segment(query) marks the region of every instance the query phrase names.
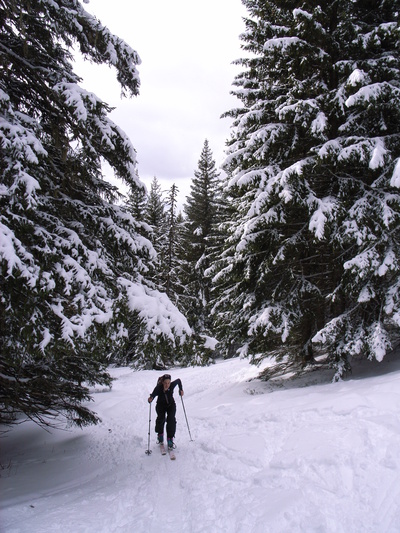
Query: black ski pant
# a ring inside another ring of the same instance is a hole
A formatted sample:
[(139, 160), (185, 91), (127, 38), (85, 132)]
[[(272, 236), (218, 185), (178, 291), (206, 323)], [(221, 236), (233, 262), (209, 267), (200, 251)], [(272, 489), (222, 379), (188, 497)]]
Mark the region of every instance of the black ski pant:
[(155, 426), (155, 430), (157, 434), (164, 434), (164, 425), (166, 420), (167, 439), (171, 439), (175, 436), (176, 428), (176, 404), (175, 402), (168, 405), (156, 403), (156, 408), (157, 416)]

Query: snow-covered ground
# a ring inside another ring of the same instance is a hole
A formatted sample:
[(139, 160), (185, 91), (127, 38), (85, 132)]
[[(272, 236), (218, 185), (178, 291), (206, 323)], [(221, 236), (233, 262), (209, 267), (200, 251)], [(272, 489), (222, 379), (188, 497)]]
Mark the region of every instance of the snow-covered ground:
[(102, 416), (102, 423), (95, 427), (48, 433), (31, 423), (21, 424), (1, 440), (1, 506), (0, 529), (6, 533), (266, 533), (394, 533), (400, 532), (400, 369), (383, 361), (379, 376), (362, 378), (356, 373), (350, 381), (297, 387), (290, 385), (273, 390), (265, 383), (250, 380), (259, 370), (238, 359), (218, 363), (208, 368), (192, 368), (173, 370), (172, 378), (181, 377), (185, 392), (184, 401), (194, 443), (190, 441), (181, 401), (175, 392), (178, 418), (176, 462), (160, 454), (155, 444), (154, 424), (155, 412), (152, 404), (151, 440), (152, 454), (146, 456), (149, 412), (148, 396), (160, 372), (132, 372), (129, 368), (112, 369), (116, 379), (112, 391), (95, 391), (93, 408)]

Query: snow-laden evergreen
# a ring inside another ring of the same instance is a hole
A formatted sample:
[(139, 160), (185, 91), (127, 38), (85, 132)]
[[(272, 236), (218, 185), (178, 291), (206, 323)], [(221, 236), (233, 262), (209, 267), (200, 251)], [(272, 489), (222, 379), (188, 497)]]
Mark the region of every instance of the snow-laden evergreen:
[(176, 302), (178, 298), (178, 293), (181, 292), (180, 287), (180, 283), (178, 271), (178, 252), (180, 236), (180, 229), (181, 215), (178, 211), (177, 198), (179, 190), (174, 182), (169, 190), (166, 201), (167, 213), (167, 244), (164, 264), (162, 265), (165, 276), (165, 287), (166, 293), (172, 301)]
[(320, 344), (339, 374), (348, 369), (351, 358), (366, 357), (381, 360), (398, 342), (400, 320), (399, 209), (400, 105), (399, 2), (312, 2), (244, 1), (249, 13), (242, 39), (246, 58), (238, 62), (246, 69), (236, 78), (234, 92), (244, 106), (228, 113), (234, 120), (225, 167), (230, 177), (228, 189), (235, 211), (225, 252), (216, 269), (215, 283), (222, 296), (215, 307), (225, 352), (234, 351), (258, 360), (274, 349), (288, 362), (303, 363), (314, 360), (315, 344)]
[(219, 223), (222, 188), (220, 176), (207, 138), (204, 143), (191, 185), (190, 195), (186, 197), (184, 208), (185, 217), (182, 232), (180, 276), (184, 290), (180, 300), (181, 308), (188, 320), (196, 336), (194, 349), (195, 353), (193, 360), (197, 363), (207, 363), (214, 355), (215, 342), (213, 328), (213, 320), (211, 316), (211, 279), (207, 272), (215, 256), (218, 256), (221, 249), (221, 242), (216, 240), (216, 229)]
[(155, 251), (145, 234), (145, 225), (116, 203), (118, 190), (103, 179), (101, 165), (104, 159), (132, 190), (145, 188), (137, 176), (135, 150), (125, 133), (108, 118), (110, 108), (93, 93), (83, 89), (72, 65), (72, 47), (79, 50), (88, 61), (107, 64), (114, 68), (123, 94), (133, 96), (138, 95), (139, 79), (136, 66), (141, 60), (133, 49), (85, 11), (78, 0), (42, 0), (38, 2), (0, 2), (1, 33), (0, 128), (0, 241), (1, 291), (0, 309), (1, 385), (1, 421), (12, 421), (16, 410), (42, 422), (61, 412), (78, 425), (96, 421), (96, 416), (80, 403), (89, 398), (88, 384), (108, 384), (110, 380), (105, 368), (108, 358), (123, 355), (129, 347), (128, 330), (134, 325), (136, 335), (133, 350), (157, 351), (157, 342), (173, 349), (191, 332), (185, 319), (148, 278)]
[(162, 196), (161, 186), (156, 177), (154, 177), (152, 181), (146, 204), (145, 217), (146, 222), (151, 226), (153, 234), (152, 239), (153, 244), (158, 254), (160, 253), (164, 246), (165, 242), (165, 236), (167, 225), (165, 209), (166, 208), (165, 201)]
[[(132, 372), (129, 368), (110, 369), (115, 381), (112, 391), (97, 387), (94, 408), (102, 418), (101, 424), (87, 428), (47, 433), (30, 422), (17, 427), (1, 442), (0, 512), (2, 529), (8, 533), (285, 533), (398, 533), (400, 521), (399, 484), (400, 456), (400, 377), (399, 362), (366, 363), (372, 376), (356, 365), (353, 380), (324, 384), (318, 372), (309, 376), (309, 387), (299, 388), (290, 380), (276, 388), (254, 379), (259, 369), (238, 358), (207, 366), (172, 370), (172, 378), (181, 378), (185, 393), (183, 399), (194, 443), (190, 439), (180, 399), (176, 396), (177, 406), (176, 461), (171, 461), (158, 450), (154, 429), (155, 413), (153, 403), (150, 439), (151, 455), (147, 457), (149, 405), (146, 400), (161, 372), (147, 371)], [(330, 382), (332, 369), (325, 377)]]

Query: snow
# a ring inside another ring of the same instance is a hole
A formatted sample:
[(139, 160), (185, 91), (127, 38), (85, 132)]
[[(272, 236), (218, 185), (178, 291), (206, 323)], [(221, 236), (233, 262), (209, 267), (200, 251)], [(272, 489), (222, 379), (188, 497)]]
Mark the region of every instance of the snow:
[(386, 354), (391, 347), (391, 344), (387, 333), (379, 322), (375, 322), (371, 327), (371, 334), (370, 332), (371, 341), (374, 351), (375, 357), (378, 362), (382, 362)]
[(400, 188), (400, 158), (399, 158), (396, 163), (395, 167), (391, 180), (391, 186), (395, 187)]
[(302, 9), (297, 8), (293, 10), (293, 14), (294, 18), (298, 18), (299, 16), (312, 20), (312, 14)]
[(376, 138), (376, 143), (375, 147), (372, 152), (372, 156), (369, 164), (369, 168), (373, 169), (373, 170), (378, 168), (384, 166), (385, 162), (385, 155), (386, 155), (388, 151), (385, 147), (383, 140), (378, 138), (377, 140)]
[(381, 276), (385, 276), (387, 272), (389, 269), (393, 269), (393, 270), (397, 268), (397, 259), (395, 253), (390, 248), (389, 250), (386, 254), (386, 255), (382, 264), (379, 268), (378, 271), (378, 275)]
[(212, 337), (205, 335), (201, 335), (202, 338), (204, 338), (204, 347), (207, 349), (215, 350), (218, 344), (218, 340)]
[(45, 351), (46, 346), (50, 343), (53, 337), (48, 328), (44, 328), (46, 329), (43, 332), (43, 339), (39, 346), (42, 352), (44, 353)]
[(281, 49), (285, 51), (290, 47), (302, 41), (297, 37), (282, 37), (280, 38), (275, 38), (267, 40), (264, 44), (264, 50), (272, 50), (277, 48)]
[(301, 161), (297, 161), (279, 173), (278, 177), (280, 181), (281, 189), (279, 196), (281, 198), (287, 203), (291, 201), (293, 189), (290, 185), (291, 176), (294, 174), (301, 176), (303, 171), (303, 167), (307, 164), (307, 160), (303, 160)]
[[(396, 359), (368, 363), (354, 367), (352, 380), (331, 384), (328, 376), (314, 372), (308, 387), (297, 387), (289, 380), (280, 387), (249, 379), (256, 376), (258, 369), (239, 359), (220, 362), (213, 366), (172, 370), (172, 377), (182, 379), (185, 392), (184, 403), (194, 443), (190, 441), (181, 401), (177, 398), (177, 460), (173, 462), (158, 452), (153, 431), (155, 411), (152, 404), (151, 439), (152, 455), (147, 456), (149, 406), (147, 398), (160, 374), (154, 371), (134, 372), (128, 368), (111, 369), (116, 380), (111, 391), (99, 389), (94, 393), (94, 408), (102, 418), (101, 424), (83, 430), (71, 429), (49, 433), (29, 422), (17, 426), (2, 441), (1, 500), (2, 530), (8, 533), (160, 533), (178, 532), (199, 533), (297, 533), (398, 533), (400, 521), (400, 367)], [(378, 375), (367, 375), (372, 368)]]
[(398, 98), (400, 90), (386, 82), (383, 83), (374, 83), (360, 88), (356, 93), (352, 95), (346, 100), (345, 104), (347, 107), (351, 107), (360, 104), (365, 101), (368, 102), (378, 100), (382, 93), (389, 91), (393, 94), (393, 98)]
[[(25, 249), (22, 242), (16, 238), (13, 232), (5, 225), (0, 220), (0, 256), (7, 265), (7, 276), (12, 276), (13, 270), (18, 268), (23, 277), (27, 279), (27, 283), (30, 287), (34, 287), (39, 276), (39, 270), (33, 263), (33, 255)], [(22, 256), (25, 262), (21, 261), (20, 256)]]
[(180, 337), (190, 336), (191, 330), (186, 318), (171, 301), (166, 294), (155, 289), (151, 289), (140, 283), (135, 283), (125, 278), (118, 278), (119, 285), (127, 292), (128, 304), (131, 311), (136, 312), (145, 325), (147, 331), (155, 337), (162, 335), (174, 341), (175, 333)]
[(324, 132), (326, 129), (328, 124), (328, 120), (326, 116), (323, 112), (319, 112), (317, 116), (313, 121), (311, 125), (311, 129), (312, 133), (316, 134)]
[(318, 207), (313, 213), (310, 219), (309, 230), (314, 233), (316, 238), (321, 240), (324, 236), (325, 228), (325, 224), (328, 218), (335, 209), (337, 205), (337, 203), (333, 197), (328, 197), (321, 199), (321, 200), (313, 196), (309, 199), (309, 203), (317, 203)]
[(94, 108), (101, 102), (94, 94), (83, 89), (74, 83), (61, 82), (53, 86), (53, 90), (63, 95), (66, 105), (71, 107), (73, 114), (78, 122), (82, 121), (83, 122), (87, 121), (88, 117), (87, 106), (90, 101), (90, 107)]
[(352, 86), (355, 86), (369, 80), (369, 76), (361, 69), (355, 68), (355, 69), (351, 74), (348, 79), (348, 84)]

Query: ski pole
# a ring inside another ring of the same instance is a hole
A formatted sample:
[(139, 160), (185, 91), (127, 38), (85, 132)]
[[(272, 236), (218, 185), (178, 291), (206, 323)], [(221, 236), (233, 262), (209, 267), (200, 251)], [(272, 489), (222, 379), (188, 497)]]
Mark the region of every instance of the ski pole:
[(186, 421), (189, 434), (190, 438), (190, 441), (193, 441), (190, 430), (187, 417), (184, 403), (183, 401), (183, 397), (181, 396), (182, 403), (185, 416)]
[(151, 401), (149, 404), (149, 422), (148, 439), (148, 449), (144, 452), (148, 455), (150, 455), (152, 452), (152, 450), (150, 450), (150, 437), (151, 419)]

